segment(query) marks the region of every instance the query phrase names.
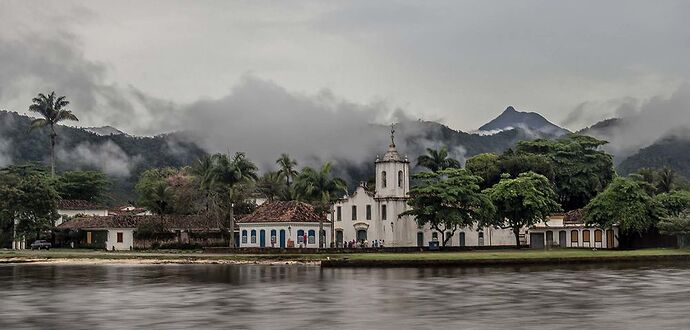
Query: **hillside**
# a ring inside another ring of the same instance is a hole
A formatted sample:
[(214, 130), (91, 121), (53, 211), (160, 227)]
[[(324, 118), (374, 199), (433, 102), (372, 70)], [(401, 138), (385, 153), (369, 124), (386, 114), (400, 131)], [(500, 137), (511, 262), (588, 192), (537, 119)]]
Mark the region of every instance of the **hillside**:
[[(95, 169), (105, 171), (113, 183), (112, 195), (115, 200), (122, 201), (134, 199), (133, 187), (139, 174), (148, 168), (157, 167), (188, 165), (206, 152), (181, 134), (160, 135), (153, 137), (136, 137), (123, 134), (103, 136), (78, 128), (59, 125), (56, 129), (58, 136), (58, 146), (56, 150), (56, 165), (57, 171), (80, 169)], [(48, 135), (45, 128), (29, 132), (29, 128), (32, 118), (12, 112), (0, 111), (0, 131), (2, 159), (5, 163), (11, 162), (17, 164), (29, 162), (41, 162), (48, 159), (50, 152)]]
[(673, 169), (686, 178), (690, 178), (690, 139), (677, 135), (664, 138), (649, 146), (640, 150), (635, 154), (622, 161), (618, 167), (619, 174), (626, 175), (644, 167), (659, 168), (668, 167)]
[(480, 131), (489, 132), (500, 131), (512, 128), (521, 128), (530, 131), (534, 131), (553, 136), (561, 136), (570, 133), (569, 131), (550, 122), (545, 118), (539, 114), (534, 112), (525, 112), (517, 111), (514, 107), (510, 106), (497, 117), (478, 129)]

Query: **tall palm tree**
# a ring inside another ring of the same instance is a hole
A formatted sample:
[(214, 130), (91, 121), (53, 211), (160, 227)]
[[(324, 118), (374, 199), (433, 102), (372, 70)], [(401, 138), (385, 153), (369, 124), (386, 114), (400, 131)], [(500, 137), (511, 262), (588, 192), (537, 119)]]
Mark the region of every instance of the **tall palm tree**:
[(422, 155), (417, 158), (417, 165), (420, 166), (425, 167), (433, 172), (437, 172), (449, 168), (460, 168), (461, 166), (459, 162), (455, 159), (449, 157), (448, 150), (446, 146), (442, 146), (440, 149), (436, 150), (427, 147), (427, 155)]
[(290, 187), (291, 183), (291, 179), (298, 175), (298, 171), (296, 169), (297, 163), (293, 158), (292, 160), (287, 153), (283, 153), (280, 157), (276, 162), (279, 166), (279, 174), (285, 177), (287, 186)]
[(234, 204), (243, 200), (246, 194), (246, 185), (257, 180), (257, 166), (249, 160), (244, 153), (236, 153), (233, 157), (223, 154), (215, 154), (206, 159), (200, 160), (196, 165), (195, 174), (199, 177), (201, 188), (208, 193), (209, 211), (215, 214), (217, 218), (222, 220), (224, 227), (229, 228), (230, 240), (230, 247), (235, 247), (234, 222)]
[(258, 181), (257, 184), (257, 191), (270, 202), (276, 199), (285, 199), (287, 194), (287, 189), (286, 184), (283, 180), (282, 175), (278, 172), (273, 171), (265, 173)]
[(319, 231), (319, 243), (320, 247), (324, 247), (323, 223), (323, 219), (330, 210), (333, 203), (346, 193), (347, 186), (345, 180), (331, 176), (331, 164), (327, 162), (318, 170), (316, 170), (306, 166), (297, 177), (295, 183), (295, 189), (299, 198), (310, 203), (315, 206), (315, 211), (320, 214)]
[(78, 119), (70, 110), (64, 109), (69, 103), (65, 96), (56, 97), (55, 92), (52, 92), (47, 96), (40, 92), (36, 97), (32, 99), (33, 104), (29, 106), (29, 111), (38, 113), (44, 118), (39, 118), (32, 121), (29, 131), (42, 127), (48, 126), (50, 130), (51, 153), (50, 157), (51, 165), (51, 175), (55, 177), (55, 153), (54, 151), (57, 138), (57, 134), (55, 130), (55, 125), (62, 121), (69, 120), (78, 121)]

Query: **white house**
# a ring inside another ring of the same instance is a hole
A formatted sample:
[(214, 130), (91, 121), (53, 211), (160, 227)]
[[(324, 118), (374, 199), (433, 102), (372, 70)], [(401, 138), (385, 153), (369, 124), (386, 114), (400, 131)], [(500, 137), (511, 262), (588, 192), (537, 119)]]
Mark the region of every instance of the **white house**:
[(583, 219), (581, 210), (576, 210), (563, 214), (551, 216), (548, 222), (538, 224), (529, 229), (529, 245), (534, 248), (555, 247), (570, 247), (608, 249), (619, 247), (619, 229), (617, 226), (607, 229), (585, 225)]
[[(394, 141), (393, 131), (391, 131), (391, 143), (387, 151), (382, 158), (377, 158), (375, 162), (376, 179), (374, 192), (368, 191), (365, 184), (360, 184), (352, 195), (346, 197), (334, 204), (333, 212), (330, 217), (334, 225), (336, 246), (342, 247), (345, 242), (355, 241), (362, 242), (382, 241), (384, 245), (392, 247), (427, 246), (430, 240), (440, 240), (442, 236), (427, 226), (419, 227), (414, 219), (410, 216), (398, 217), (410, 208), (407, 204), (410, 185), (410, 163), (407, 157), (401, 157), (396, 148)], [(490, 228), (464, 228), (455, 232), (447, 243), (448, 246), (488, 246), (515, 245), (515, 237), (510, 230)], [(523, 229), (522, 237), (527, 230)], [(522, 240), (522, 244), (526, 244), (526, 240)]]
[(86, 200), (59, 200), (57, 203), (57, 211), (60, 217), (56, 222), (56, 226), (64, 222), (65, 218), (70, 218), (78, 215), (89, 216), (108, 216), (109, 214), (108, 208)]
[(237, 221), (240, 235), (240, 247), (263, 247), (290, 248), (294, 247), (319, 248), (319, 232), (320, 222), (323, 222), (323, 233), (324, 241), (321, 246), (326, 247), (330, 245), (329, 235), (331, 228), (331, 224), (328, 219), (320, 217), (315, 211), (313, 206), (299, 201), (275, 201), (263, 203), (253, 213), (242, 218)]

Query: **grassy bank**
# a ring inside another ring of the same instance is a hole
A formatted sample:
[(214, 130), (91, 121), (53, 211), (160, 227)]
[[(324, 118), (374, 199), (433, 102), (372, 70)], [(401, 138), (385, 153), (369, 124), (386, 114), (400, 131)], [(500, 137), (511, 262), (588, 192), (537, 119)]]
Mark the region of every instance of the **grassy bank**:
[(450, 266), (504, 264), (537, 264), (589, 262), (639, 261), (668, 260), (690, 260), (690, 249), (648, 249), (627, 251), (570, 249), (538, 250), (512, 250), (490, 251), (448, 252), (390, 253), (316, 254), (205, 254), (200, 251), (179, 251), (169, 250), (108, 252), (104, 251), (65, 249), (56, 249), (48, 251), (14, 251), (10, 250), (0, 251), (0, 263), (47, 261), (70, 261), (99, 260), (103, 263), (127, 261), (145, 263), (274, 263), (288, 262), (315, 263), (321, 262), (326, 267), (397, 267), (406, 266)]

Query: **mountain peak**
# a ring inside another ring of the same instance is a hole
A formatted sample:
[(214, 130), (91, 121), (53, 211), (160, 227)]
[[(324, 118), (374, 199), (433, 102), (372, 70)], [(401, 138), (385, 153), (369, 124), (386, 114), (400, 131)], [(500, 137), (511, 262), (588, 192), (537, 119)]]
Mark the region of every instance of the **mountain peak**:
[(539, 114), (534, 112), (524, 112), (518, 111), (512, 106), (508, 106), (500, 115), (488, 123), (480, 127), (478, 131), (489, 132), (496, 132), (506, 130), (519, 128), (530, 131), (536, 131), (543, 134), (551, 136), (559, 136), (570, 133), (569, 131), (558, 126), (550, 122), (545, 118)]

